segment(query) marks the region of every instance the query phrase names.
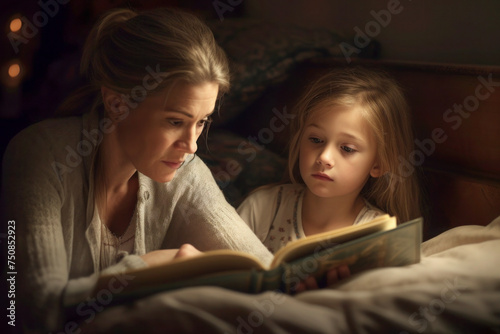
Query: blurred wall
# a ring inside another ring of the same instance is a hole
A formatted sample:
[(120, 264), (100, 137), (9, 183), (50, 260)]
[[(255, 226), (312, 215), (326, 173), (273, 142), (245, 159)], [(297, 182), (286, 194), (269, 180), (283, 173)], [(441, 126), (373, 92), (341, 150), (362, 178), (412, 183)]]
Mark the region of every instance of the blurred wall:
[[(309, 27), (322, 27), (334, 29), (349, 36), (353, 36), (353, 47), (356, 30), (366, 34), (366, 27), (372, 29), (370, 34), (381, 43), (381, 58), (386, 59), (399, 60), (491, 65), (500, 65), (500, 0), (481, 0), (477, 1), (465, 0), (365, 0), (359, 1), (325, 0), (247, 0), (246, 5), (247, 14), (252, 17), (257, 17), (277, 22), (292, 23)], [(385, 27), (376, 20), (373, 13), (389, 12), (388, 7), (396, 14), (391, 14), (390, 21), (380, 14)], [(376, 25), (380, 28), (378, 32)]]

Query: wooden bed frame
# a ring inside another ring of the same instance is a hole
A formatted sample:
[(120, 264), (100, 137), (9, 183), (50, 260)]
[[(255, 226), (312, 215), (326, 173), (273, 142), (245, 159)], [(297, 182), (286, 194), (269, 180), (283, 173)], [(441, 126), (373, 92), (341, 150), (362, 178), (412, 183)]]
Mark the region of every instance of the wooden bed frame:
[(470, 224), (486, 225), (500, 214), (500, 67), (489, 67), (408, 63), (388, 63), (384, 65), (396, 77), (406, 90), (413, 114), (416, 138), (421, 141), (432, 141), (432, 132), (442, 128), (444, 142), (435, 142), (435, 151), (428, 155), (423, 163), (424, 177), (423, 182), (426, 192), (430, 213), (427, 233), (429, 237), (455, 226)]
[[(455, 226), (472, 224), (485, 225), (500, 215), (500, 67), (366, 60), (357, 60), (348, 65), (343, 59), (312, 60), (295, 69), (293, 74), (281, 85), (271, 88), (257, 101), (248, 108), (248, 112), (232, 125), (242, 129), (244, 136), (254, 133), (268, 124), (272, 115), (265, 112), (277, 107), (280, 111), (285, 105), (289, 111), (307, 82), (334, 67), (358, 65), (369, 67), (380, 67), (392, 74), (403, 86), (412, 110), (416, 140), (420, 141), (416, 147), (413, 157), (415, 165), (421, 165), (423, 172), (422, 183), (426, 203), (424, 239), (427, 239)], [(286, 130), (277, 134), (275, 140), (268, 146), (273, 150), (282, 154), (289, 134)]]

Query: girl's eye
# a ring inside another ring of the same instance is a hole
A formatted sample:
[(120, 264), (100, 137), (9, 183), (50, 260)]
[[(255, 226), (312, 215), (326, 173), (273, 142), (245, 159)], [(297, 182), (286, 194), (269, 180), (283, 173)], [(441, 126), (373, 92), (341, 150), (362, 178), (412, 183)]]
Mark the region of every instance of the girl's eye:
[(356, 150), (350, 147), (343, 145), (342, 147), (341, 145), (341, 149), (345, 152), (348, 153), (352, 153), (356, 152)]
[(316, 137), (310, 137), (309, 139), (312, 143), (317, 144), (322, 143), (322, 140)]

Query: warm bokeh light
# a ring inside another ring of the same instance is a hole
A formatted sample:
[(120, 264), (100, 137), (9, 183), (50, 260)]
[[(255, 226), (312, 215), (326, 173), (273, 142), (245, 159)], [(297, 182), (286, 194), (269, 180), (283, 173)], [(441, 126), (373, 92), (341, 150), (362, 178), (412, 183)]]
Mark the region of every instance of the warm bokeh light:
[(8, 69), (8, 73), (9, 77), (14, 78), (18, 76), (20, 74), (21, 70), (20, 65), (16, 63), (15, 64), (11, 64)]
[(15, 18), (11, 20), (9, 27), (12, 32), (16, 32), (20, 30), (22, 26), (22, 22), (20, 18)]
[(11, 59), (11, 60), (1, 65), (0, 74), (0, 82), (4, 87), (15, 88), (19, 87), (26, 73), (25, 74), (26, 69), (24, 67), (22, 62), (18, 59)]

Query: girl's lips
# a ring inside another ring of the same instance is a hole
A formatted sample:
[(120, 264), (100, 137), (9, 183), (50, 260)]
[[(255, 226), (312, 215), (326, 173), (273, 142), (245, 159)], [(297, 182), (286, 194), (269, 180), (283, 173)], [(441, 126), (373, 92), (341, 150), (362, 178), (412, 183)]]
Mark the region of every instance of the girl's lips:
[(177, 162), (165, 161), (161, 161), (169, 167), (173, 169), (177, 169), (181, 167), (183, 163), (183, 161)]
[(323, 173), (314, 173), (316, 174), (312, 174), (312, 178), (313, 177), (320, 180), (327, 181), (333, 181), (333, 179), (332, 179), (327, 175)]

